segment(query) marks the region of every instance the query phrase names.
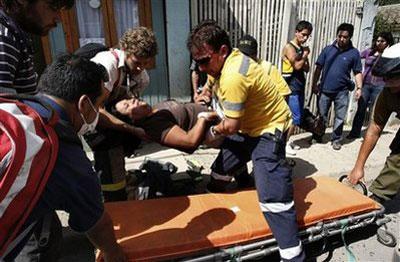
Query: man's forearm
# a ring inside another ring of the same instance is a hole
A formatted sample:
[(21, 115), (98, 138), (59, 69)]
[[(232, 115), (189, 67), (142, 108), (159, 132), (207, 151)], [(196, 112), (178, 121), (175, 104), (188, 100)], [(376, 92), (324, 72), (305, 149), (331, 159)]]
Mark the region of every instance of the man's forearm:
[(313, 75), (313, 79), (312, 82), (313, 86), (316, 86), (319, 80), (321, 72), (321, 68), (317, 66), (315, 70)]
[(356, 87), (358, 88), (362, 88), (363, 82), (363, 77), (361, 73), (357, 73), (355, 76), (356, 83)]
[(216, 134), (221, 134), (227, 136), (227, 135), (231, 135), (237, 133), (240, 128), (240, 121), (239, 119), (225, 118), (223, 119), (222, 119), (220, 123), (214, 127), (214, 132), (215, 130)]
[(359, 151), (359, 153), (356, 162), (355, 167), (359, 169), (363, 169), (367, 160), (369, 156), (373, 150), (376, 144), (379, 139), (381, 131), (380, 127), (378, 126), (373, 122), (371, 122), (370, 126), (369, 126), (364, 138), (364, 140)]

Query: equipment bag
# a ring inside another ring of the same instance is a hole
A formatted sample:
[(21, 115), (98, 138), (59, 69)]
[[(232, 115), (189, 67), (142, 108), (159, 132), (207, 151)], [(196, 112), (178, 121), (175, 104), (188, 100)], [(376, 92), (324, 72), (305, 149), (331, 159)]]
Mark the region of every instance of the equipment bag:
[[(7, 248), (12, 246), (17, 234), (21, 229), (27, 218), (36, 204), (43, 191), (56, 162), (58, 151), (58, 137), (54, 129), (55, 124), (58, 122), (58, 116), (51, 107), (39, 99), (31, 96), (23, 95), (12, 95), (0, 94), (0, 209), (0, 258), (5, 255)], [(38, 103), (51, 112), (50, 116), (47, 120), (42, 118), (34, 109), (18, 100), (31, 100)]]
[(317, 104), (317, 114), (315, 115), (312, 113), (310, 109), (311, 101), (313, 95), (312, 92), (308, 100), (307, 106), (304, 108), (301, 122), (300, 127), (306, 131), (321, 137), (325, 132), (325, 127), (324, 123), (323, 118), (319, 112), (319, 108)]

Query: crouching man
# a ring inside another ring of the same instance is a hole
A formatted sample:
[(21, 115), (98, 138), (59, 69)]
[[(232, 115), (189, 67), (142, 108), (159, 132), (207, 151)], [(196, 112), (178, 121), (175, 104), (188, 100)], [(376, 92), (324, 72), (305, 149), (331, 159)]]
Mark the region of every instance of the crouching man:
[[(43, 118), (48, 118), (50, 113), (42, 104), (49, 104), (58, 114), (60, 119), (56, 129), (59, 139), (59, 148), (56, 163), (44, 189), (35, 205), (17, 235), (4, 253), (0, 255), (0, 261), (13, 261), (32, 234), (33, 225), (49, 213), (59, 210), (63, 210), (69, 213), (69, 226), (75, 231), (85, 233), (91, 242), (104, 253), (106, 261), (126, 261), (125, 255), (116, 241), (111, 220), (103, 205), (99, 180), (83, 150), (78, 136), (94, 130), (99, 116), (99, 108), (103, 105), (106, 95), (103, 86), (107, 79), (107, 75), (103, 67), (84, 59), (64, 54), (51, 64), (42, 75), (39, 85), (39, 93), (36, 98), (43, 102), (23, 101), (36, 111)], [(7, 208), (8, 200), (0, 202), (0, 210)], [(28, 148), (33, 146), (27, 143)]]
[(260, 207), (278, 243), (280, 255), (283, 261), (304, 261), (305, 257), (301, 242), (297, 235), (298, 231), (293, 196), (293, 187), (290, 168), (285, 162), (285, 134), (291, 123), (291, 113), (284, 99), (278, 92), (269, 76), (265, 72), (264, 68), (236, 49), (232, 50), (230, 41), (226, 32), (213, 21), (204, 21), (193, 29), (189, 36), (187, 45), (200, 70), (208, 74), (208, 86), (212, 88), (225, 117), (219, 124), (211, 127), (213, 135), (227, 135), (221, 146), (221, 151), (212, 166), (212, 180), (209, 189), (230, 181), (232, 177), (226, 176), (252, 159), (255, 181)]

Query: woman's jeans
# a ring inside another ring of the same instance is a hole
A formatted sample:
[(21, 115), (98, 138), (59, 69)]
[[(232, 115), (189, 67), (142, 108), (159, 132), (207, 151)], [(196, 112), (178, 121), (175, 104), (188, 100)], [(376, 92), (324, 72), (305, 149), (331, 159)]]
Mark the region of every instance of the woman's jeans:
[(384, 86), (377, 86), (370, 84), (364, 84), (363, 88), (362, 89), (362, 95), (358, 101), (358, 106), (357, 111), (354, 118), (351, 131), (348, 136), (355, 137), (360, 137), (361, 135), (361, 131), (365, 117), (367, 108), (369, 108), (369, 111), (371, 114), (373, 106), (377, 97), (382, 90), (383, 90)]

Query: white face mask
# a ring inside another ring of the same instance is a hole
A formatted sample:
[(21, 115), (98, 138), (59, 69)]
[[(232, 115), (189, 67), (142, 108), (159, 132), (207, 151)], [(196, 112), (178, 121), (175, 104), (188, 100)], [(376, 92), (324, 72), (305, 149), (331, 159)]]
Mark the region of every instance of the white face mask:
[(90, 133), (94, 131), (97, 125), (99, 117), (99, 113), (94, 107), (92, 103), (89, 98), (89, 102), (94, 111), (95, 111), (96, 115), (95, 119), (90, 123), (87, 123), (86, 119), (85, 121), (85, 118), (81, 112), (80, 115), (83, 121), (83, 123), (79, 131), (78, 130), (78, 135), (82, 136), (87, 133)]

